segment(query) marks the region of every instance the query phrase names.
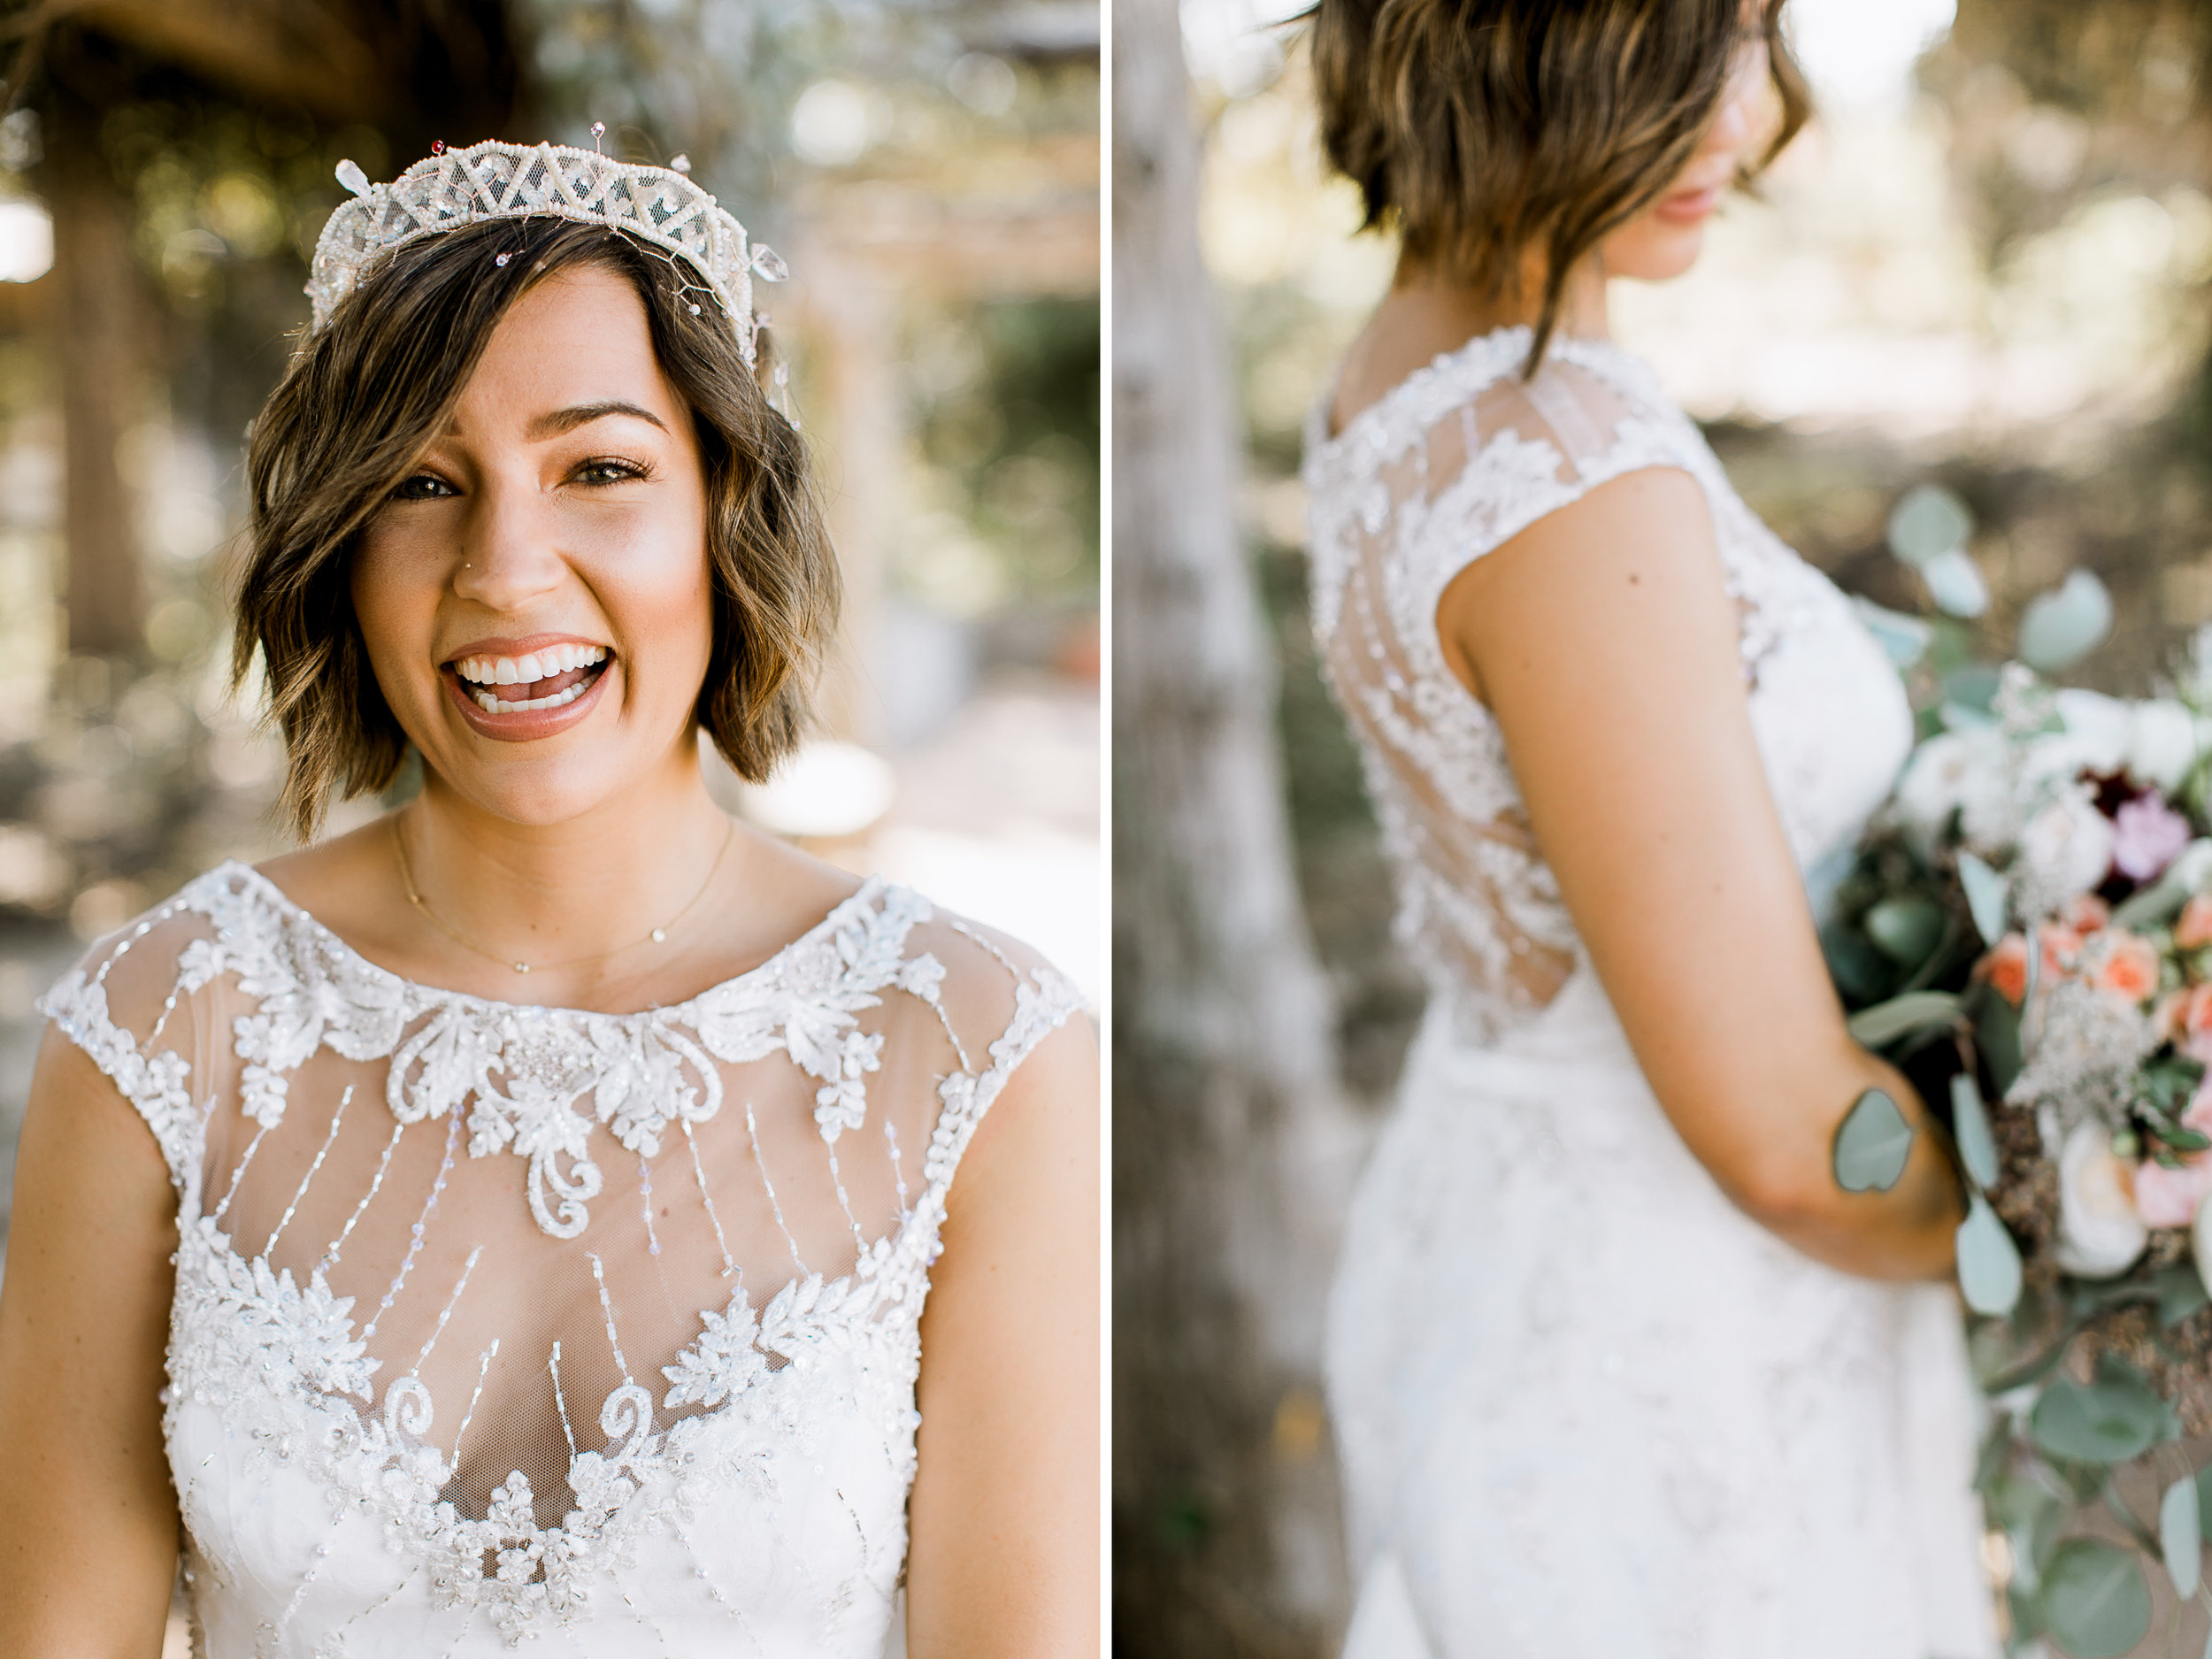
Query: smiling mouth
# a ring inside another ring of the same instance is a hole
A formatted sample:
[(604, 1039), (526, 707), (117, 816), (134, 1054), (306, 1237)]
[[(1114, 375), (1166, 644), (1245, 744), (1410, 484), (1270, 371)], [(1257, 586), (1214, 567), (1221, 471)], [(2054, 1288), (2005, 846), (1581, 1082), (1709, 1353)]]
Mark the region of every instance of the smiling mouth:
[(469, 656), (448, 665), (469, 697), (487, 713), (496, 714), (543, 711), (559, 708), (582, 695), (603, 672), (611, 656), (605, 647), (561, 644), (514, 657)]

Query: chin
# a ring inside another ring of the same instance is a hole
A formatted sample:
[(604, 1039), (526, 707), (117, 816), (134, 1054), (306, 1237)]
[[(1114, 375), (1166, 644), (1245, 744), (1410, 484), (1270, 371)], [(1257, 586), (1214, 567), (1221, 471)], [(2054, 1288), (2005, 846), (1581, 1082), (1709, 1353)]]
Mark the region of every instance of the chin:
[(1694, 265), (1701, 253), (1705, 232), (1703, 220), (1686, 226), (1671, 226), (1648, 218), (1628, 227), (1609, 241), (1605, 250), (1606, 274), (1646, 281), (1666, 281), (1683, 275)]

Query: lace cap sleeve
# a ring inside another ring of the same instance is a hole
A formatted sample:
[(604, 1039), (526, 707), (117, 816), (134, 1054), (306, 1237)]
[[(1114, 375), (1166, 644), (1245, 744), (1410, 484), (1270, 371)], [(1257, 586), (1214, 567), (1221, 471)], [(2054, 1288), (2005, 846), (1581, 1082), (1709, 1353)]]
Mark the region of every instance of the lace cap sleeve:
[(928, 957), (943, 973), (934, 995), (959, 1061), (936, 1085), (937, 1114), (924, 1165), (923, 1204), (929, 1225), (941, 1225), (957, 1166), (974, 1133), (1020, 1065), (1043, 1041), (1085, 1006), (1075, 985), (1025, 947), (958, 918), (941, 915), (929, 926)]
[(1517, 373), (1525, 330), (1495, 334), (1410, 378), (1313, 454), (1307, 471), (1312, 500), (1316, 626), (1325, 643), (1349, 607), (1379, 606), (1402, 649), (1424, 655), (1433, 643), (1435, 609), (1454, 576), (1540, 519), (1617, 476), (1652, 467), (1678, 468), (1702, 477), (1702, 447), (1692, 427), (1641, 380), (1632, 361), (1585, 342), (1562, 342), (1533, 380), (1524, 382)]
[(209, 1015), (201, 993), (221, 971), (220, 955), (206, 917), (195, 912), (184, 894), (100, 941), (35, 1004), (57, 1029), (88, 1055), (147, 1123), (180, 1193), (197, 1181), (204, 1118), (195, 1102), (211, 1050), (206, 1040)]

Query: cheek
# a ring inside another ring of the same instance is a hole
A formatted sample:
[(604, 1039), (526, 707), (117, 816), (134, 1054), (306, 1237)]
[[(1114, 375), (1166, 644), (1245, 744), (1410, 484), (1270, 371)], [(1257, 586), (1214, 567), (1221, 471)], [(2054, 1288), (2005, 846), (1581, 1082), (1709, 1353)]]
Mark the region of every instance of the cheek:
[(409, 558), (400, 540), (373, 528), (364, 533), (350, 558), (349, 583), (354, 611), (373, 665), (383, 664), (410, 654), (412, 647), (427, 638), (435, 623), (436, 582), (419, 580), (413, 574), (417, 562)]

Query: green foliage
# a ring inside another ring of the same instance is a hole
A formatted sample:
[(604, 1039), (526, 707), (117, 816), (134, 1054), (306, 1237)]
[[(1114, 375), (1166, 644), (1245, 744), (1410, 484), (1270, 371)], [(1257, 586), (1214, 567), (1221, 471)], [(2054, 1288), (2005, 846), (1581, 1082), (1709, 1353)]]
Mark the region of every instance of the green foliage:
[(2160, 1505), (2160, 1536), (2162, 1559), (2177, 1594), (2185, 1599), (2194, 1595), (2200, 1578), (2202, 1544), (2198, 1489), (2194, 1479), (2182, 1479), (2170, 1485)]
[(2075, 1659), (2120, 1659), (2148, 1632), (2152, 1608), (2148, 1587), (2137, 1558), (2130, 1552), (2100, 1539), (2073, 1538), (2058, 1546), (2044, 1576), (2038, 1600), (2046, 1630)]
[(1956, 856), (1961, 883), (1976, 929), (1985, 945), (1994, 946), (2006, 932), (2008, 917), (2008, 890), (2006, 879), (1984, 861), (1970, 852), (1962, 850)]
[(2062, 1376), (2047, 1386), (2030, 1415), (2030, 1434), (2035, 1445), (2056, 1460), (2107, 1466), (2129, 1461), (2169, 1437), (2174, 1427), (2171, 1409), (2139, 1374), (2108, 1355), (2101, 1361), (2095, 1379), (2085, 1384)]
[(1868, 1088), (1858, 1098), (1836, 1131), (1831, 1152), (1834, 1179), (1846, 1192), (1887, 1191), (1903, 1174), (1916, 1133), (1887, 1094), (1878, 1088)]
[(1855, 1041), (1870, 1048), (1881, 1048), (1909, 1038), (1958, 1025), (1963, 1000), (1956, 994), (1940, 991), (1910, 991), (1850, 1016), (1848, 1029)]
[(1978, 1083), (1970, 1073), (1962, 1072), (1952, 1079), (1953, 1132), (1964, 1171), (1975, 1186), (1985, 1191), (1996, 1184), (2000, 1171), (1997, 1150)]
[(2023, 1279), (2023, 1266), (2016, 1245), (1982, 1194), (1975, 1193), (1970, 1197), (1968, 1216), (1958, 1229), (1956, 1241), (1957, 1270), (1962, 1294), (1968, 1305), (1978, 1314), (1996, 1316), (2009, 1312), (2019, 1298)]

